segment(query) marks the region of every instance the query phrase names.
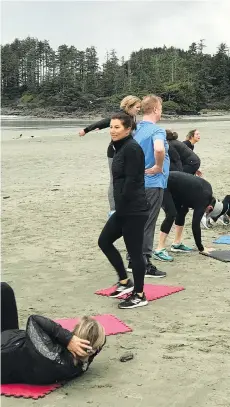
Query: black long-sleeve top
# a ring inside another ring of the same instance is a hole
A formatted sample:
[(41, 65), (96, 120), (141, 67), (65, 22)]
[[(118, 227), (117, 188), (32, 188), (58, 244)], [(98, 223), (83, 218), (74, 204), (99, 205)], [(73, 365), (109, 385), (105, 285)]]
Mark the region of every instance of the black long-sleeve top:
[(113, 143), (115, 150), (112, 167), (113, 181), (115, 206), (116, 212), (118, 216), (137, 215), (148, 212), (148, 204), (145, 191), (144, 175), (145, 171), (145, 159), (143, 151), (139, 144), (135, 141), (131, 135)]
[(169, 142), (169, 148), (168, 153), (170, 160), (170, 171), (183, 171), (183, 166), (180, 157), (179, 153), (177, 151), (173, 145)]
[[(105, 118), (88, 126), (84, 129), (84, 132), (87, 133), (96, 129), (102, 129), (110, 127), (110, 126), (111, 117)], [(108, 147), (107, 152), (107, 157), (109, 158), (113, 158), (114, 156), (114, 151), (115, 153), (113, 146), (112, 141), (111, 141)], [(136, 121), (135, 117), (131, 116), (130, 116), (132, 120), (132, 130), (135, 130), (136, 128)], [(124, 113), (128, 114), (123, 110), (122, 109), (117, 112), (119, 113)]]
[(38, 315), (33, 315), (28, 318), (26, 330), (22, 330), (16, 329), (3, 331), (1, 335), (1, 379), (2, 383), (16, 383), (39, 384), (51, 384), (60, 381), (71, 379), (80, 375), (86, 370), (93, 359), (94, 355), (90, 357), (86, 363), (79, 361), (75, 367), (73, 355), (67, 350), (67, 346), (74, 334), (60, 326), (60, 325), (49, 319)]
[(189, 141), (191, 140), (186, 140), (182, 142), (189, 147), (193, 152), (194, 149), (194, 145)]
[(184, 206), (186, 208), (190, 208), (194, 209), (192, 223), (192, 229), (195, 242), (199, 251), (203, 251), (204, 249), (201, 239), (201, 232), (200, 223), (203, 215), (206, 209), (211, 202), (213, 197), (212, 188), (209, 182), (199, 177), (189, 174), (181, 172), (176, 172), (172, 171), (169, 175), (168, 182), (168, 188), (171, 193), (176, 207)]
[(178, 153), (179, 154), (182, 165), (187, 165), (191, 163), (191, 162), (200, 164), (200, 158), (183, 142), (178, 141), (180, 140), (170, 140), (169, 143), (170, 146), (174, 147), (174, 148)]

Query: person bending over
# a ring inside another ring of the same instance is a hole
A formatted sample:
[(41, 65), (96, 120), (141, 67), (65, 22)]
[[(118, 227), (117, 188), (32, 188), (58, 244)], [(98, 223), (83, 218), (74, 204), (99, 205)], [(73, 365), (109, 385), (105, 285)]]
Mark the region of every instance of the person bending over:
[[(132, 131), (136, 130), (136, 115), (140, 112), (141, 101), (138, 97), (129, 95), (122, 99), (120, 106), (120, 113), (125, 113), (129, 115), (131, 119), (131, 123)], [(113, 213), (115, 209), (115, 205), (113, 193), (112, 165), (113, 158), (114, 154), (114, 147), (111, 141), (107, 149), (108, 165), (109, 163), (110, 182), (108, 192), (108, 197), (110, 209), (109, 217)], [(92, 124), (81, 130), (79, 134), (81, 137), (90, 132), (94, 130), (99, 130), (110, 127), (111, 117), (108, 117)]]
[(212, 212), (216, 204), (216, 200), (213, 196), (212, 188), (209, 182), (208, 182), (202, 178), (181, 172), (176, 172), (172, 171), (169, 175), (168, 182), (168, 189), (171, 194), (175, 207), (175, 217), (170, 220), (172, 221), (165, 222), (163, 232), (165, 235), (165, 242), (175, 219), (175, 236), (173, 245), (171, 247), (171, 251), (178, 252), (185, 251), (181, 249), (182, 241), (182, 237), (186, 216), (190, 208), (193, 209), (192, 230), (195, 242), (199, 252), (208, 254), (210, 249), (205, 248), (202, 243), (200, 223), (203, 215), (206, 212)]
[[(144, 180), (145, 163), (143, 150), (134, 139), (131, 134), (132, 122), (130, 117), (126, 114), (120, 113), (112, 117), (110, 125), (110, 132), (115, 152), (113, 160), (112, 170), (115, 206), (116, 211), (108, 220), (99, 237), (98, 244), (101, 249), (118, 274), (119, 280), (115, 291), (109, 296), (113, 298), (132, 293), (127, 299), (119, 303), (118, 308), (133, 308), (147, 305), (148, 303), (143, 291), (145, 270), (145, 263), (142, 251), (144, 231), (145, 224), (148, 218), (148, 204), (145, 193)], [(113, 244), (122, 236), (133, 265), (133, 273), (134, 283), (129, 279), (120, 254)]]
[(83, 317), (71, 333), (50, 319), (39, 315), (32, 315), (28, 318), (25, 330), (19, 329), (17, 307), (13, 289), (6, 283), (1, 283), (1, 383), (21, 383), (42, 385), (69, 380), (81, 375), (86, 371), (96, 355), (100, 352), (105, 343), (105, 335), (104, 328), (95, 320), (90, 317)]
[(201, 176), (203, 174), (199, 171), (200, 163), (200, 159), (185, 143), (178, 140), (174, 138), (174, 133), (168, 130), (167, 131), (167, 140), (169, 144), (170, 147), (175, 149), (179, 155), (183, 167), (183, 171), (190, 174)]

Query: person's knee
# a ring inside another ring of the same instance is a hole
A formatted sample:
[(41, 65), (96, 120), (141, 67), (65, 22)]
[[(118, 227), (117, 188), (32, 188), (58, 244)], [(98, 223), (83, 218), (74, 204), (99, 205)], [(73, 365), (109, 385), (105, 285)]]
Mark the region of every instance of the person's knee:
[(142, 265), (143, 262), (145, 265), (144, 255), (143, 257), (142, 248), (140, 252), (136, 251), (129, 252), (129, 256), (132, 263), (133, 264)]
[(111, 243), (107, 240), (109, 239), (105, 238), (102, 234), (99, 237), (98, 241), (98, 245), (101, 250), (105, 253), (108, 251), (111, 246)]
[(167, 223), (168, 223), (172, 225), (173, 224), (175, 220), (177, 215), (176, 211), (174, 212), (172, 212), (166, 215), (166, 219), (165, 219)]
[(104, 238), (100, 235), (98, 239), (98, 245), (101, 250), (104, 251), (103, 248), (104, 250), (105, 244), (105, 239), (102, 239)]
[(171, 212), (171, 213), (166, 215), (166, 217), (163, 222), (161, 226), (161, 232), (168, 234), (169, 234), (170, 231), (173, 224), (176, 219), (177, 213), (175, 212)]
[(185, 222), (185, 220), (187, 212), (185, 213), (184, 213), (177, 215), (175, 222), (175, 224), (178, 226), (182, 226), (180, 227), (184, 226)]

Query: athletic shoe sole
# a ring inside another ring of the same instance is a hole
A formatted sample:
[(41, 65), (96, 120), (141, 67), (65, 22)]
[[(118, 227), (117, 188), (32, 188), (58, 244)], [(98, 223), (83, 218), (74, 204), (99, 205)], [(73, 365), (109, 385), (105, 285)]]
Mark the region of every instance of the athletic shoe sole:
[(188, 253), (192, 252), (194, 250), (187, 250), (189, 251), (179, 249), (171, 248), (172, 253), (173, 252)]
[(124, 290), (116, 295), (109, 295), (110, 298), (117, 298), (126, 294), (128, 294), (132, 292), (134, 288), (134, 286), (132, 287), (130, 287)]
[(143, 301), (137, 304), (133, 304), (132, 306), (126, 307), (119, 304), (118, 303), (118, 308), (123, 309), (131, 309), (139, 307), (142, 307), (148, 305), (148, 301), (146, 300), (147, 301)]
[(163, 278), (167, 276), (165, 275), (158, 276), (154, 275), (150, 275), (146, 274), (145, 277), (148, 278)]
[(153, 258), (160, 261), (167, 262), (172, 262), (174, 259), (173, 258), (169, 260), (168, 258), (168, 260), (164, 259), (161, 258), (154, 254), (153, 253)]
[(225, 221), (219, 220), (218, 220), (218, 223), (220, 223), (225, 226), (228, 226), (230, 224), (228, 223), (223, 222)]

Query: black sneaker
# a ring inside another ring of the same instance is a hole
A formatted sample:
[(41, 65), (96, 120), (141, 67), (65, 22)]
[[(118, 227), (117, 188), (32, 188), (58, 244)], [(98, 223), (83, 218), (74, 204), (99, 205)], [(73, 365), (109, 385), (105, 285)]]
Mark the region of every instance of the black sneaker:
[(147, 263), (147, 264), (145, 277), (162, 278), (166, 277), (167, 273), (165, 272), (163, 272), (157, 269), (156, 266), (155, 266), (150, 262)]
[(137, 293), (133, 292), (128, 298), (122, 301), (118, 304), (118, 308), (123, 309), (127, 309), (139, 307), (145, 306), (149, 303), (148, 302), (144, 293), (142, 297), (140, 297)]
[(126, 268), (127, 272), (133, 273), (132, 272), (132, 264), (130, 260), (128, 263), (127, 270)]
[(115, 291), (109, 295), (109, 297), (116, 298), (125, 294), (128, 294), (132, 292), (134, 287), (133, 283), (131, 279), (129, 279), (127, 283), (128, 284), (122, 284), (119, 282), (117, 283), (117, 287)]

